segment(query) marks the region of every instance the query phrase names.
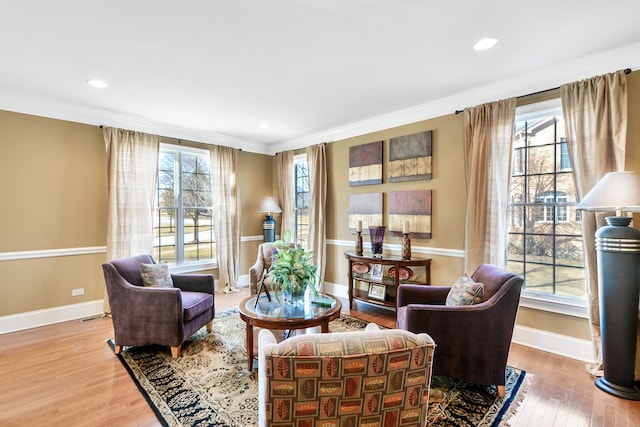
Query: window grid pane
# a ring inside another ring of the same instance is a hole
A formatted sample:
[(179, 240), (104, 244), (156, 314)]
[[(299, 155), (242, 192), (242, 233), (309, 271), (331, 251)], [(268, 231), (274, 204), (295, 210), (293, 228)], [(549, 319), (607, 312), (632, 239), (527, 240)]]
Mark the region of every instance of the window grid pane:
[(208, 154), (196, 154), (177, 147), (170, 149), (161, 149), (159, 155), (158, 178), (153, 225), (154, 247), (154, 257), (160, 262), (166, 262), (179, 265), (192, 262), (215, 259), (215, 241), (213, 227), (210, 162)]
[(534, 120), (518, 122), (515, 129), (510, 205), (509, 209), (508, 268), (525, 276), (525, 290), (543, 295), (554, 295), (583, 298), (585, 293), (582, 240), (579, 216), (575, 208), (577, 199), (564, 131), (562, 117), (550, 116)]
[(302, 161), (296, 161), (294, 170), (295, 176), (295, 236), (296, 242), (306, 249), (308, 249), (309, 223), (309, 202), (310, 188), (308, 168), (308, 164), (306, 158)]

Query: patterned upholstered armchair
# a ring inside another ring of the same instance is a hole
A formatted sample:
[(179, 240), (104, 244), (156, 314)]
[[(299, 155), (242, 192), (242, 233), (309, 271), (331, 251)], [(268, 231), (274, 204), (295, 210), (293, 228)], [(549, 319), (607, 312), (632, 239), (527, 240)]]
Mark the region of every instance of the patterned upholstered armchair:
[(294, 336), (278, 344), (270, 331), (262, 330), (259, 335), (259, 426), (328, 425), (348, 425), (425, 426), (431, 379), (431, 369), (435, 343), (427, 334), (416, 334), (395, 329), (381, 330), (374, 324), (369, 324), (364, 331), (321, 334), (311, 334)]
[(210, 333), (214, 317), (214, 279), (213, 275), (193, 274), (171, 274), (172, 287), (144, 287), (140, 264), (151, 265), (156, 263), (150, 255), (139, 255), (133, 257), (113, 260), (102, 265), (112, 314), (116, 355), (120, 353), (123, 346), (162, 345), (171, 347), (172, 358), (179, 357), (183, 342), (205, 325)]
[(399, 286), (397, 297), (397, 327), (416, 333), (429, 333), (439, 345), (433, 364), (434, 375), (442, 375), (460, 379), (473, 383), (497, 386), (499, 396), (505, 396), (505, 373), (523, 281), (522, 277), (496, 266), (483, 264), (471, 276), (472, 282), (484, 284), (484, 295), (481, 302), (473, 305), (452, 306), (445, 304), (451, 286), (427, 286), (403, 284)]
[[(249, 271), (250, 279), (250, 289), (251, 295), (257, 294), (259, 290), (264, 273), (270, 268), (273, 255), (274, 244), (271, 242), (267, 242), (259, 244), (257, 257), (256, 261)], [(271, 291), (268, 281), (265, 283), (269, 291)], [(290, 246), (294, 247), (295, 243), (291, 243)]]

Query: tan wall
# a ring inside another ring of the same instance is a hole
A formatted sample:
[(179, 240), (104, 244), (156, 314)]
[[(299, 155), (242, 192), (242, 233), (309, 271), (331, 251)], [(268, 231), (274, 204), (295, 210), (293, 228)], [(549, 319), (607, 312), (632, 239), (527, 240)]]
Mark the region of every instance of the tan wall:
[[(106, 245), (106, 161), (101, 131), (97, 127), (15, 113), (0, 111), (0, 178), (3, 185), (0, 194), (0, 252), (8, 252), (100, 246)], [(348, 232), (348, 194), (363, 192), (385, 192), (415, 189), (433, 189), (433, 239), (412, 239), (413, 246), (460, 250), (464, 248), (464, 217), (466, 212), (462, 116), (453, 114), (328, 144), (327, 149), (328, 166), (327, 239), (353, 242), (355, 237)], [(104, 260), (104, 254), (85, 255), (0, 262), (0, 316), (100, 299), (104, 288), (100, 265)], [(388, 151), (388, 138), (426, 130), (433, 130), (433, 180), (388, 184), (386, 176), (383, 185), (348, 187), (348, 147), (384, 139)], [(262, 215), (255, 212), (262, 197), (275, 194), (272, 156), (240, 152), (238, 180), (241, 200), (241, 235), (246, 236), (262, 236)], [(519, 311), (518, 324), (585, 339), (590, 338), (587, 320), (525, 308)], [(628, 76), (629, 98), (629, 127), (627, 149), (627, 170), (640, 171), (640, 87), (640, 71)], [(463, 259), (454, 257), (433, 256), (432, 283), (451, 284), (463, 272)], [(326, 281), (346, 285), (346, 263), (343, 252), (353, 246), (328, 245)], [(240, 274), (246, 274), (256, 255), (256, 248), (261, 240), (250, 240), (242, 243)], [(554, 92), (522, 99), (520, 103), (545, 99), (558, 94)], [(85, 288), (85, 296), (71, 297), (71, 289)], [(399, 244), (401, 238), (386, 236), (385, 243)]]
[[(105, 152), (102, 135), (98, 127), (7, 112), (0, 111), (0, 181), (2, 185), (0, 201), (0, 252), (32, 251), (104, 246), (106, 235), (106, 210), (107, 198)], [(102, 298), (104, 286), (100, 266), (104, 259), (104, 254), (85, 255), (19, 260), (0, 262), (0, 316), (93, 300)], [(71, 298), (71, 289), (85, 288), (85, 295)]]
[[(106, 246), (107, 212), (107, 190), (106, 157), (102, 132), (99, 127), (4, 111), (0, 111), (0, 214), (0, 253), (95, 247)], [(101, 299), (105, 290), (101, 266), (105, 259), (105, 253), (0, 261), (0, 316), (22, 313)], [(241, 235), (246, 236), (262, 236), (262, 215), (255, 212), (261, 198), (272, 193), (271, 156), (242, 152), (239, 156), (239, 178), (241, 205)], [(250, 240), (242, 243), (240, 273), (246, 273), (255, 260), (258, 241)], [(85, 288), (84, 296), (71, 297), (71, 289)]]
[[(328, 225), (327, 234), (329, 239), (355, 240), (348, 232), (348, 195), (359, 192), (385, 192), (409, 189), (433, 189), (433, 238), (429, 240), (412, 239), (412, 245), (453, 249), (464, 249), (464, 217), (466, 209), (466, 185), (464, 180), (463, 123), (462, 116), (451, 115), (446, 116), (329, 144), (327, 151), (329, 178), (327, 208)], [(380, 140), (385, 140), (384, 149), (388, 151), (388, 138), (433, 129), (433, 157), (434, 161), (433, 180), (408, 183), (386, 183), (379, 185), (359, 187), (349, 187), (347, 174), (348, 166), (348, 147)], [(586, 340), (590, 339), (589, 322), (585, 319), (523, 307), (519, 310), (517, 324)], [(626, 169), (640, 172), (640, 119), (640, 72), (634, 72), (628, 75), (629, 112)], [(459, 258), (432, 256), (432, 283), (437, 284), (453, 283), (463, 270), (463, 261)], [(327, 281), (347, 285), (347, 267), (343, 252), (352, 248), (329, 245), (327, 249)], [(559, 97), (559, 89), (519, 99), (518, 106)], [(385, 243), (400, 243), (399, 238), (385, 236)], [(640, 224), (640, 215), (636, 215), (635, 222)], [(388, 214), (385, 206), (385, 219)]]
[[(460, 250), (464, 249), (464, 225), (466, 198), (464, 190), (465, 184), (463, 145), (463, 125), (461, 116), (449, 115), (327, 144), (328, 180), (327, 203), (327, 237), (331, 239), (355, 242), (355, 235), (348, 233), (349, 198), (350, 194), (377, 192), (383, 192), (383, 218), (388, 218), (388, 193), (394, 191), (432, 189), (432, 239), (411, 238), (412, 247), (419, 247)], [(426, 131), (432, 129), (433, 179), (395, 183), (388, 183), (387, 170), (383, 168), (383, 184), (350, 187), (348, 179), (349, 155), (349, 147), (384, 140), (384, 166), (387, 162), (390, 138)], [(432, 258), (432, 283), (453, 283), (463, 272), (464, 264), (463, 259), (459, 258), (425, 255), (415, 256)], [(326, 281), (347, 286), (347, 263), (343, 252), (354, 248), (352, 243), (350, 246), (328, 245), (327, 250), (327, 265), (325, 277)], [(401, 237), (386, 234), (385, 244), (401, 244)], [(369, 244), (368, 236), (363, 236), (364, 244)]]

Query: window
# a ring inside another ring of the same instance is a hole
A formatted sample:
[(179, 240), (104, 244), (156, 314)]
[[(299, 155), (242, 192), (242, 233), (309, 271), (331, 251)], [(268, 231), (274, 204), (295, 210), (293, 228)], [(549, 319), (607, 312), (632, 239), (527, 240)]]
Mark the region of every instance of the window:
[(576, 190), (564, 130), (564, 124), (560, 107), (544, 111), (531, 111), (525, 114), (517, 113), (516, 118), (509, 212), (508, 255), (508, 268), (526, 278), (524, 295), (550, 301), (565, 302), (569, 304), (583, 305), (586, 291), (583, 258), (582, 233), (576, 208)]
[(180, 265), (211, 262), (215, 255), (215, 242), (213, 228), (210, 159), (208, 151), (166, 144), (162, 144), (159, 155), (157, 188), (153, 224), (154, 230), (154, 256), (157, 261)]
[(308, 165), (306, 154), (301, 154), (294, 157), (294, 168), (295, 208), (295, 227), (294, 234), (296, 242), (306, 249), (308, 248), (309, 222), (309, 209), (310, 189)]

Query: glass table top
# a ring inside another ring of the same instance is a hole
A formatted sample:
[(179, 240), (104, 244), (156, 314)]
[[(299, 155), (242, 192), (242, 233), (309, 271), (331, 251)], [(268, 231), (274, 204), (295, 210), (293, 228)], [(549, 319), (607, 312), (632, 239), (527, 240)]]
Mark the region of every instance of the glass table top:
[(279, 295), (280, 303), (271, 292), (271, 302), (265, 294), (261, 294), (256, 305), (256, 298), (254, 297), (247, 300), (244, 307), (244, 311), (251, 313), (261, 318), (277, 320), (278, 319), (301, 319), (308, 320), (321, 316), (336, 307), (337, 301), (334, 297), (324, 294), (319, 294), (315, 296), (311, 294), (306, 294), (303, 300), (293, 303), (285, 302), (282, 294)]

